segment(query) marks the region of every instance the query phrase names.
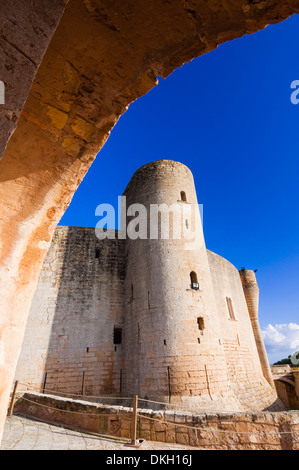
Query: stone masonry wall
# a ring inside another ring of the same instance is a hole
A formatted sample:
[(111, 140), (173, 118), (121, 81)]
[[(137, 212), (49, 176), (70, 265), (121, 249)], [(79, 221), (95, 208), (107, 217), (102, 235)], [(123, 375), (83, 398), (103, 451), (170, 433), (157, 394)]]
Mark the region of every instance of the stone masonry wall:
[[(126, 328), (135, 333), (126, 336), (127, 340), (124, 347), (129, 392), (161, 401), (181, 402), (202, 410), (222, 410), (233, 411), (262, 409), (272, 406), (282, 408), (275, 392), (264, 378), (261, 367), (242, 286), (238, 270), (224, 259), (206, 250), (201, 224), (197, 229), (198, 236), (190, 246), (186, 239), (128, 240), (126, 245), (128, 262), (126, 280)], [(163, 160), (147, 164), (136, 171), (126, 189), (127, 204), (142, 203), (150, 212), (150, 205), (159, 204), (190, 206), (197, 207), (197, 196), (191, 171), (185, 165), (172, 161)], [(232, 298), (236, 319), (229, 319), (226, 297)], [(191, 211), (191, 216), (184, 215), (182, 224), (194, 229), (194, 215)], [(191, 289), (190, 272), (196, 272), (199, 290)], [(182, 190), (185, 195), (185, 201), (180, 200)], [(130, 300), (130, 288), (134, 292)]]
[(107, 240), (101, 241), (96, 238), (94, 228), (57, 227), (53, 241), (44, 263), (30, 313), (23, 346), (16, 373), (16, 378), (41, 390), (58, 390), (63, 392), (79, 394), (120, 394), (120, 381), (122, 354), (121, 345), (114, 345), (114, 326), (123, 326), (123, 297), (124, 261), (122, 240)]
[[(275, 405), (276, 395), (265, 378), (264, 378), (256, 345), (253, 334), (252, 327), (239, 273), (237, 269), (228, 261), (222, 257), (208, 250), (208, 256), (218, 313), (221, 324), (222, 339), (224, 348), (228, 373), (228, 379), (232, 388), (246, 410), (255, 410), (262, 401), (265, 404), (272, 405), (272, 409), (275, 409)], [(226, 297), (231, 299), (235, 317), (235, 319), (230, 318)], [(281, 409), (281, 405), (278, 401), (278, 409)]]
[[(17, 128), (9, 142), (1, 162), (1, 285), (1, 299), (3, 314), (0, 323), (1, 349), (6, 360), (0, 366), (0, 438), (2, 432), (8, 398), (30, 307), (44, 257), (56, 226), (92, 162), (105, 142), (111, 130), (128, 105), (157, 84), (156, 76), (166, 77), (176, 68), (198, 56), (214, 49), (221, 43), (262, 29), (270, 23), (276, 23), (299, 11), (299, 0), (271, 0), (260, 2), (232, 0), (220, 2), (201, 0), (190, 4), (181, 0), (149, 2), (131, 1), (116, 2), (71, 0), (53, 37), (36, 76)], [(31, 51), (23, 50), (24, 43), (33, 44), (27, 40), (28, 29), (20, 26), (28, 10), (36, 11), (38, 5), (51, 5), (51, 10), (56, 16), (60, 1), (0, 1), (4, 17), (13, 7), (18, 17), (14, 28), (18, 33), (18, 43), (13, 44), (32, 58)], [(13, 58), (3, 63), (16, 77), (20, 76), (26, 83), (25, 90), (29, 88), (33, 74), (26, 74), (24, 68), (15, 68)], [(35, 43), (43, 43), (41, 28), (44, 24), (42, 18), (31, 21), (37, 24)], [(22, 92), (18, 101), (18, 111), (27, 93)], [(2, 147), (12, 128), (6, 129)], [(22, 4), (28, 8), (18, 8)], [(23, 60), (19, 57), (16, 64)]]
[(284, 404), (288, 410), (299, 410), (299, 368), (292, 368), (288, 365), (270, 366), (272, 371), (275, 385), (278, 396)]
[(0, 17), (0, 48), (1, 52), (0, 71), (0, 80), (5, 84), (5, 104), (0, 106), (0, 160), (4, 152), (8, 140), (15, 129), (21, 112), (38, 68), (66, 5), (68, 0), (41, 0), (33, 2), (25, 2), (21, 0), (1, 0)]
[[(229, 410), (239, 410), (239, 404), (237, 399), (229, 388), (223, 347), (220, 343), (220, 325), (216, 308), (202, 227), (200, 222), (196, 229), (197, 237), (191, 242), (182, 236), (177, 238), (171, 237), (162, 239), (160, 230), (157, 239), (146, 239), (128, 240), (126, 245), (128, 262), (126, 280), (126, 294), (129, 301), (130, 286), (133, 286), (133, 299), (126, 303), (126, 329), (133, 331), (133, 335), (126, 335), (125, 352), (126, 370), (129, 381), (128, 390), (141, 396), (162, 401), (180, 402), (204, 410), (224, 409)], [(195, 230), (195, 217), (194, 208), (198, 213), (198, 202), (192, 173), (186, 166), (178, 162), (162, 160), (145, 165), (134, 174), (124, 193), (127, 197), (127, 205), (138, 203), (146, 206), (148, 219), (154, 204), (169, 207), (173, 205), (179, 206), (186, 213), (175, 223), (190, 232)], [(196, 291), (191, 288), (190, 272), (196, 272), (200, 289)], [(204, 331), (199, 328), (198, 318), (204, 321)], [(133, 370), (138, 356), (138, 369)], [(186, 200), (181, 199), (183, 191)], [(188, 214), (188, 207), (193, 210)]]
[[(244, 413), (196, 413), (168, 410), (151, 410), (138, 408), (138, 415), (137, 438), (142, 439), (194, 446), (202, 449), (233, 450), (299, 450), (299, 412), (282, 412), (274, 413), (266, 412)], [(60, 398), (51, 396), (28, 393), (18, 399), (15, 408), (15, 413), (25, 416), (32, 417), (54, 424), (59, 424), (84, 431), (115, 436), (125, 439), (130, 439), (132, 435), (132, 408), (121, 406), (111, 406)]]
[[(189, 243), (185, 238), (153, 239), (112, 239), (98, 240), (92, 228), (70, 227), (58, 227), (43, 266), (31, 309), (23, 346), (15, 378), (41, 391), (55, 391), (86, 396), (95, 395), (139, 396), (165, 402), (180, 403), (192, 409), (207, 411), (231, 411), (272, 409), (281, 409), (282, 405), (263, 375), (240, 277), (236, 268), (223, 258), (206, 250), (201, 224), (196, 230), (197, 236), (190, 249)], [(163, 160), (145, 165), (135, 173), (125, 192), (128, 207), (135, 202), (148, 208), (147, 217), (148, 223), (151, 204), (175, 204), (180, 207), (197, 206), (197, 196), (191, 171), (181, 163)], [(194, 228), (194, 214), (186, 212), (180, 222), (189, 230)], [(196, 272), (199, 287), (198, 291), (191, 288), (190, 272)], [(235, 319), (229, 316), (227, 298), (231, 298)], [(186, 200), (181, 199), (182, 190)]]

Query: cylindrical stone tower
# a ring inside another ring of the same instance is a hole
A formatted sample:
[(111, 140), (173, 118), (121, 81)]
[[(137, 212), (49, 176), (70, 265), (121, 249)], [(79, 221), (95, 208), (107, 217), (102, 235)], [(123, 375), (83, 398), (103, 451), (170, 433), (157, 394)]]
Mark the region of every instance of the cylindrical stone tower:
[[(195, 228), (195, 219), (200, 220), (199, 209), (192, 173), (185, 165), (172, 161), (162, 160), (145, 165), (134, 174), (124, 193), (129, 214), (134, 214), (135, 210), (139, 210), (139, 226), (133, 222), (144, 239), (132, 239), (128, 237), (126, 242), (127, 262), (125, 304), (124, 349), (124, 364), (122, 389), (124, 394), (137, 394), (142, 397), (169, 402), (181, 402), (207, 410), (238, 410), (238, 402), (230, 390), (219, 324), (210, 271), (201, 223)], [(178, 228), (184, 231), (184, 235), (175, 239), (171, 229), (169, 238), (165, 238), (165, 225), (162, 237), (160, 232), (158, 239), (153, 239), (156, 233), (154, 221), (157, 205), (162, 205), (161, 225), (167, 218), (167, 207), (175, 205), (176, 216), (169, 215), (170, 227), (175, 219), (173, 227), (177, 237)], [(188, 238), (193, 231), (197, 234), (192, 242)], [(134, 206), (129, 209), (132, 204), (141, 204), (145, 208)], [(148, 222), (144, 231), (144, 220)]]
[(263, 374), (271, 386), (275, 389), (275, 386), (264, 343), (260, 327), (258, 315), (259, 305), (259, 290), (254, 271), (250, 270), (245, 270), (244, 268), (239, 271), (250, 317), (251, 322), (257, 348), (262, 368)]

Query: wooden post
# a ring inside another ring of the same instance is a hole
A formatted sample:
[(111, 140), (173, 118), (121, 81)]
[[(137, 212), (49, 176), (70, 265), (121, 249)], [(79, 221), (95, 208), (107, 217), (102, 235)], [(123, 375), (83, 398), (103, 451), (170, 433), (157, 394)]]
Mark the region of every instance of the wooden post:
[(11, 399), (11, 401), (8, 413), (8, 417), (11, 417), (13, 415), (13, 411), (16, 397), (16, 393), (18, 385), (18, 379), (15, 383)]
[(138, 396), (136, 395), (134, 395), (133, 402), (133, 406), (132, 425), (132, 436), (131, 445), (136, 445), (137, 441), (137, 421), (138, 415), (137, 417), (138, 401)]

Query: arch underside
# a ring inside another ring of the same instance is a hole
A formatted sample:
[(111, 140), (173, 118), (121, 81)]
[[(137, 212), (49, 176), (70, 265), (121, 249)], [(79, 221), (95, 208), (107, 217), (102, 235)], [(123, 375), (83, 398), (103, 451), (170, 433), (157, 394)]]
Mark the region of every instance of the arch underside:
[[(5, 44), (1, 72), (7, 83), (7, 104), (0, 109), (1, 135), (0, 189), (1, 211), (1, 296), (2, 312), (0, 325), (0, 436), (6, 412), (8, 397), (24, 332), (28, 313), (42, 263), (50, 243), (56, 225), (69, 204), (73, 195), (95, 157), (107, 139), (112, 128), (131, 102), (146, 93), (157, 84), (157, 77), (165, 78), (176, 68), (193, 59), (214, 49), (221, 43), (259, 30), (270, 24), (280, 22), (299, 10), (299, 0), (262, 0), (258, 1), (222, 0), (157, 0), (150, 2), (142, 0), (121, 1), (101, 0), (70, 0), (63, 14), (67, 0), (44, 0), (41, 7), (23, 6), (11, 12), (11, 2), (4, 0), (0, 15), (2, 29), (0, 39)], [(29, 35), (27, 26), (33, 23), (43, 33)], [(9, 85), (14, 76), (20, 77), (13, 88)]]

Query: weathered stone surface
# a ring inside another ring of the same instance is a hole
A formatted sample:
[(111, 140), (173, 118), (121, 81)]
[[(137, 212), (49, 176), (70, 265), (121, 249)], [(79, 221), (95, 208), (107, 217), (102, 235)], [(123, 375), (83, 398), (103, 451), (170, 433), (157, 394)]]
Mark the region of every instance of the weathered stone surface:
[[(167, 411), (160, 411), (157, 418), (157, 412), (148, 409), (145, 416), (138, 408), (139, 419), (138, 424), (138, 438), (160, 442), (173, 443), (213, 450), (299, 450), (299, 412), (257, 413), (241, 413), (233, 415), (222, 413), (218, 413), (212, 420), (203, 412), (201, 424), (187, 423), (187, 415), (183, 420), (183, 412), (181, 422), (173, 422)], [(103, 432), (110, 435), (131, 438), (132, 407), (125, 409), (121, 407), (87, 403), (83, 401), (65, 399), (52, 396), (33, 393), (27, 393), (22, 397), (20, 397), (15, 406), (15, 412), (20, 415), (37, 418), (50, 423), (70, 426), (81, 431)]]
[(111, 394), (119, 395), (121, 389), (122, 345), (115, 346), (113, 340), (114, 325), (124, 325), (124, 289), (125, 259), (124, 240), (97, 240), (94, 228), (57, 227), (51, 247), (47, 255), (34, 298), (16, 374), (20, 380), (40, 390), (58, 390), (68, 394), (99, 395), (103, 396)]
[[(0, 163), (1, 238), (1, 296), (4, 313), (0, 326), (1, 350), (0, 369), (1, 396), (0, 403), (0, 433), (3, 426), (6, 405), (31, 301), (36, 285), (40, 268), (56, 225), (95, 156), (106, 140), (112, 127), (131, 102), (151, 89), (157, 83), (156, 76), (165, 77), (185, 62), (215, 48), (220, 43), (258, 30), (270, 23), (276, 23), (299, 11), (299, 0), (271, 0), (258, 2), (233, 0), (223, 2), (211, 0), (181, 2), (182, 0), (146, 2), (139, 0), (118, 2), (107, 0), (71, 0), (62, 18), (36, 76), (17, 128)], [(5, 126), (7, 136), (0, 141), (4, 146), (15, 125), (36, 71), (33, 64), (45, 52), (30, 45), (31, 33), (21, 27), (16, 44), (21, 51), (26, 42), (20, 61), (24, 61), (23, 78), (27, 85), (21, 88), (16, 110), (8, 107), (8, 116), (1, 118), (11, 122)], [(58, 21), (63, 5), (58, 0), (45, 10), (46, 2), (30, 2), (25, 12), (25, 2), (7, 2), (1, 4), (3, 18), (13, 18), (19, 12), (16, 23), (25, 24), (21, 17), (26, 18), (37, 29), (35, 39), (46, 46), (38, 27), (43, 20), (31, 13), (41, 11), (55, 14)], [(2, 38), (6, 68), (12, 66), (10, 74), (14, 75), (16, 48), (11, 52), (9, 43)], [(12, 38), (10, 26), (3, 25), (8, 40)], [(16, 96), (12, 87), (10, 94)]]
[(2, 0), (0, 12), (0, 46), (1, 50), (0, 73), (0, 79), (5, 85), (5, 105), (0, 105), (0, 127), (1, 131), (0, 144), (0, 159), (3, 154), (8, 140), (16, 127), (18, 120), (36, 73), (39, 66), (68, 0), (35, 0), (31, 2)]
[[(181, 228), (186, 227), (186, 217), (190, 228), (195, 226), (193, 211), (187, 212), (190, 207), (196, 208), (198, 217), (197, 236), (192, 243), (184, 238), (161, 238), (157, 230), (156, 239), (121, 239), (119, 232), (108, 231), (107, 235), (116, 239), (98, 240), (94, 228), (58, 227), (43, 266), (31, 308), (15, 379), (39, 390), (91, 396), (131, 396), (135, 394), (157, 401), (176, 403), (197, 411), (232, 411), (273, 409), (284, 409), (264, 377), (239, 272), (230, 262), (206, 249), (203, 235), (192, 173), (186, 166), (178, 162), (162, 160), (145, 165), (135, 172), (125, 191), (127, 207), (137, 202), (147, 209), (148, 217), (152, 216), (153, 203), (161, 207), (175, 207), (181, 211)], [(191, 289), (190, 272), (197, 272), (199, 291)], [(114, 344), (114, 327), (122, 329), (122, 344)], [(172, 224), (164, 212), (162, 225), (171, 232)], [(235, 314), (234, 320), (230, 317), (226, 297), (231, 299)], [(176, 412), (174, 422), (182, 422), (187, 416)], [(251, 276), (257, 288), (254, 272), (247, 271)], [(183, 189), (185, 202), (180, 200)], [(148, 229), (148, 235), (153, 227), (154, 223)], [(180, 225), (176, 218), (176, 228)]]
[(284, 404), (287, 409), (294, 410), (299, 410), (299, 368), (292, 369), (289, 365), (281, 365), (279, 366), (271, 366), (271, 368), (276, 389), (279, 398)]
[[(166, 443), (154, 442), (143, 441), (141, 448), (137, 449), (133, 447), (124, 447), (128, 440), (125, 435), (122, 439), (89, 434), (76, 431), (60, 426), (56, 426), (20, 416), (14, 416), (6, 420), (3, 439), (0, 450), (31, 450), (65, 450), (63, 451), (72, 450), (97, 450), (122, 451), (128, 449), (132, 450), (162, 450), (166, 451), (173, 450), (191, 450), (190, 446), (181, 446), (177, 444), (170, 445)], [(124, 420), (121, 425), (125, 427), (126, 421)], [(193, 448), (192, 450), (198, 450)]]

